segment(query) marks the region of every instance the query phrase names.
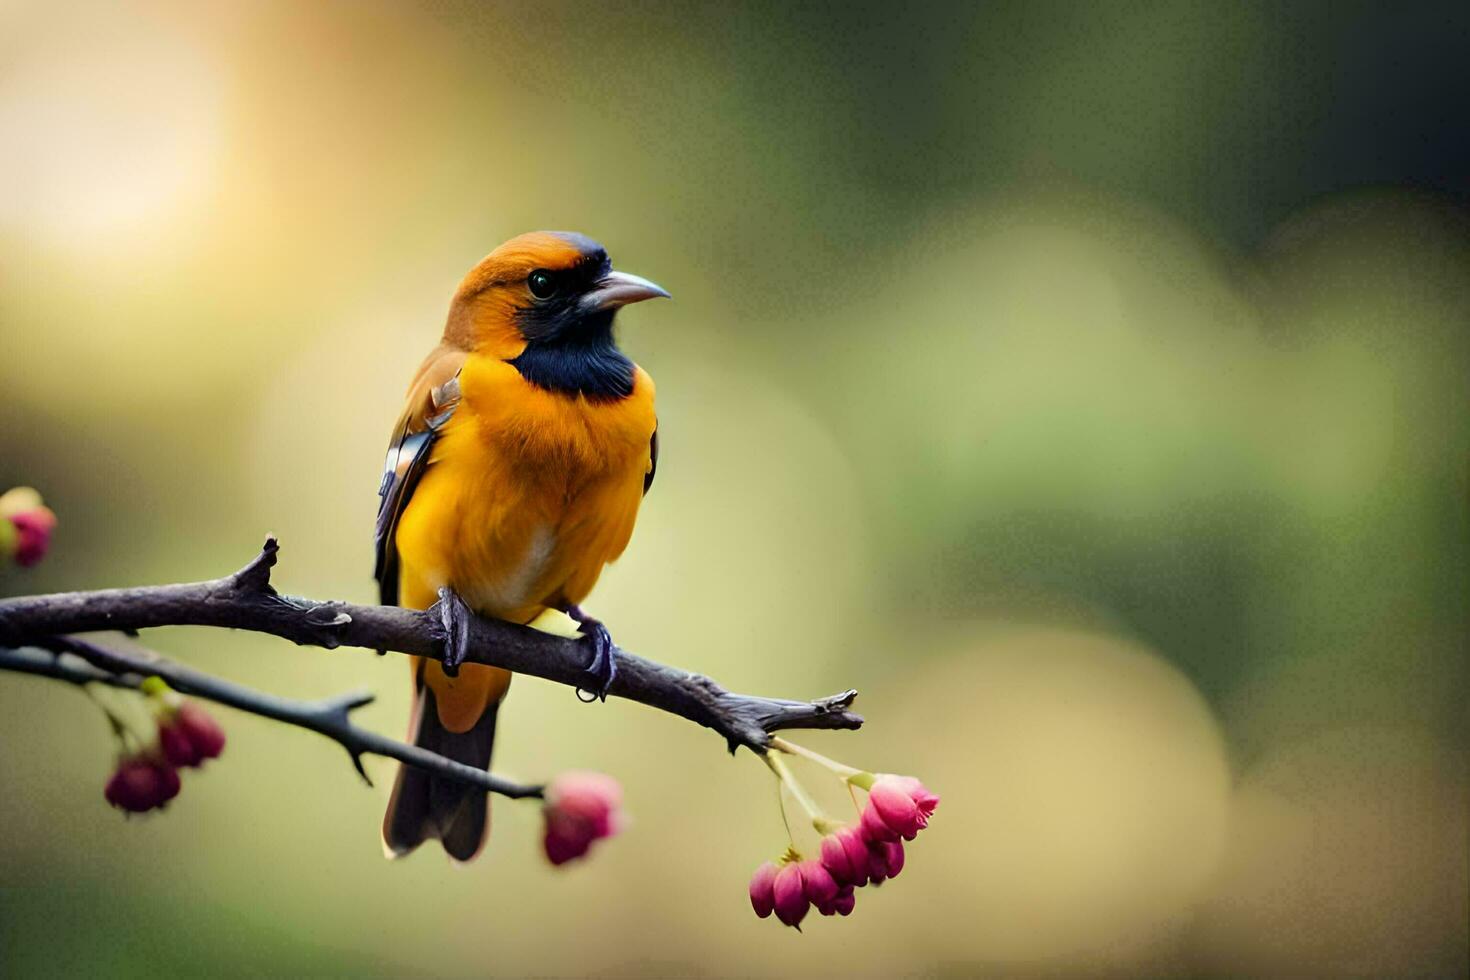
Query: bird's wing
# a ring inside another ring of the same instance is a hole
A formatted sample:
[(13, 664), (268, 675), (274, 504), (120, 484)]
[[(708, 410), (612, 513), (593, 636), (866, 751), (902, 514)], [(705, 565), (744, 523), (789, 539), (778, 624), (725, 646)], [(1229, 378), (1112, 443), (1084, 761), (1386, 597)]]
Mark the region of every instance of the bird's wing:
[(655, 421), (655, 427), (651, 437), (649, 450), (650, 456), (649, 463), (643, 486), (643, 492), (645, 496), (654, 481), (657, 467), (659, 452), (659, 445), (657, 425)]
[(395, 539), (399, 520), (431, 458), (431, 450), (439, 431), (452, 415), (460, 399), (458, 376), (467, 352), (453, 347), (440, 346), (425, 359), (410, 387), (406, 406), (394, 429), (386, 457), (384, 474), (379, 489), (380, 502), (375, 531), (376, 556), (375, 571), (381, 604), (397, 605), (399, 585), (399, 562)]

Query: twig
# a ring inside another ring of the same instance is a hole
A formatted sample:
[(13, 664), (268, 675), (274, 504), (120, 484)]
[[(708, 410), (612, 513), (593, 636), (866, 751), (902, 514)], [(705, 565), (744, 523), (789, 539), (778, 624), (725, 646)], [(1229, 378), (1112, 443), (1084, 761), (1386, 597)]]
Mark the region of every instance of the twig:
[[(332, 648), (346, 645), (440, 658), (443, 630), (435, 612), (314, 600), (278, 594), (269, 583), (279, 545), (269, 537), (259, 555), (236, 574), (205, 582), (0, 599), (0, 645), (17, 646), (63, 634), (99, 630), (134, 630), (177, 624), (246, 629), (276, 635), (300, 644)], [(809, 701), (764, 698), (728, 692), (710, 679), (653, 662), (616, 648), (617, 674), (609, 693), (689, 719), (722, 734), (732, 751), (741, 745), (763, 753), (774, 731), (799, 728), (857, 729), (863, 719), (849, 710), (857, 691)], [(577, 641), (509, 623), (477, 618), (470, 625), (468, 662), (492, 665), (576, 687), (582, 684), (590, 653)]]
[(99, 683), (136, 690), (148, 676), (159, 676), (174, 690), (325, 735), (344, 747), (361, 777), (371, 783), (360, 758), (364, 753), (382, 756), (511, 798), (541, 797), (543, 787), (519, 785), (479, 769), (356, 726), (350, 721), (350, 712), (371, 703), (374, 696), (365, 692), (354, 692), (320, 701), (302, 701), (282, 698), (208, 675), (168, 660), (137, 645), (91, 637), (61, 636), (44, 639), (36, 645), (44, 649), (0, 647), (0, 669), (39, 675), (80, 685)]

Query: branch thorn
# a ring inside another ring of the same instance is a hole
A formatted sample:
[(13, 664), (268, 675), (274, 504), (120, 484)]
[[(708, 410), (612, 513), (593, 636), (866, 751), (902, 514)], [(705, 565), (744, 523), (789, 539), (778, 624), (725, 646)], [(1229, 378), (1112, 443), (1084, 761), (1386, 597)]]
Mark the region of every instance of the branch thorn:
[(374, 787), (374, 783), (366, 770), (362, 760), (362, 753), (360, 752), (349, 750), (349, 755), (356, 770), (366, 784), (370, 787)]
[(268, 535), (258, 555), (248, 564), (233, 575), (233, 583), (237, 589), (274, 595), (274, 590), (270, 584), (270, 570), (276, 564), (279, 545), (274, 535)]

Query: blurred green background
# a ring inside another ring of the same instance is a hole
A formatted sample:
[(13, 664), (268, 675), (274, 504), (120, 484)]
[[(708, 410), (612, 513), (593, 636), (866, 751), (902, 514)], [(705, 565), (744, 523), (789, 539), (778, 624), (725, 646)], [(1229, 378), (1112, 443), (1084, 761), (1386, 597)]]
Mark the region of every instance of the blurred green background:
[[(539, 858), (535, 808), (499, 801), (489, 853), (465, 871), (428, 849), (390, 865), (376, 837), (392, 766), (370, 759), (377, 789), (364, 788), (331, 742), (248, 717), (229, 714), (230, 748), (160, 817), (124, 821), (100, 796), (114, 751), (102, 717), (74, 688), (0, 676), (0, 974), (43, 975), (1152, 976), (1464, 976), (1467, 964), (1467, 461), (1470, 457), (1470, 222), (1458, 202), (1470, 187), (1470, 10), (1458, 5), (1134, 3), (919, 6), (391, 3), (55, 4), (0, 1), (0, 485), (35, 484), (62, 519), (51, 557), (35, 571), (0, 573), (4, 594), (214, 577), (245, 562), (269, 530), (284, 541), (277, 585), (298, 594), (369, 601), (374, 494), (389, 426), (461, 274), (505, 237), (537, 227), (583, 230), (677, 298), (624, 313), (622, 343), (658, 381), (663, 459), (632, 546), (589, 603), (627, 647), (755, 692), (807, 697), (858, 686), (866, 730), (803, 740), (857, 766), (919, 774), (945, 801), (897, 882), (861, 893), (854, 919), (812, 921), (802, 936), (749, 914), (747, 874), (785, 845), (769, 774), (690, 724), (623, 702), (583, 707), (566, 689), (522, 678), (502, 714), (496, 768), (527, 779), (595, 767), (623, 780), (634, 824), (586, 864), (554, 872)], [(382, 696), (361, 720), (396, 735), (407, 717), (407, 674), (399, 658), (298, 649), (267, 637), (174, 629), (144, 639), (188, 662), (276, 692), (311, 698), (366, 685)]]

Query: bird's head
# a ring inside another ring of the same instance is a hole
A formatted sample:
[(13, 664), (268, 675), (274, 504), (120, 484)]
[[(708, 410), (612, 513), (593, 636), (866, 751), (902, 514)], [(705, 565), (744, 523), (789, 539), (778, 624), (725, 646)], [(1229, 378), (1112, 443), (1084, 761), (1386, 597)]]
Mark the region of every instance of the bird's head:
[(603, 246), (576, 232), (540, 232), (525, 233), (499, 246), (468, 273), (455, 294), (445, 332), (446, 340), (466, 349), (513, 361), (528, 350), (580, 349), (611, 344), (612, 319), (621, 306), (670, 294), (642, 277), (614, 270)]

